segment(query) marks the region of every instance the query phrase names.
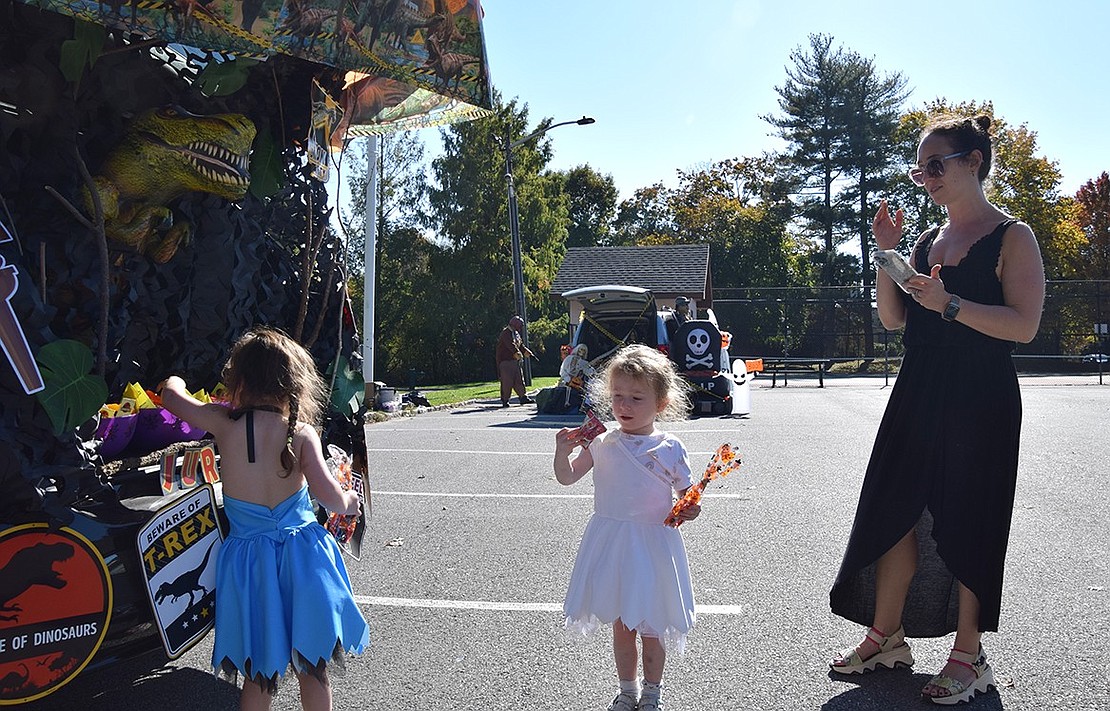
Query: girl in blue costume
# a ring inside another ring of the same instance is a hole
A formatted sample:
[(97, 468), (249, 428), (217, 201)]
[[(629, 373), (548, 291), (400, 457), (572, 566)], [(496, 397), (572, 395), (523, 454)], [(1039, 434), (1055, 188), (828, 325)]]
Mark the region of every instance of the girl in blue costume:
[(318, 434), (311, 424), (320, 418), (324, 385), (308, 352), (289, 337), (274, 329), (260, 328), (245, 334), (234, 346), (221, 378), (231, 394), (231, 410), (218, 404), (203, 404), (188, 395), (183, 379), (173, 375), (162, 384), (163, 406), (178, 417), (214, 435), (218, 447), (224, 507), (232, 528), (217, 557), (216, 622), (213, 667), (230, 674), (241, 673), (244, 678), (240, 709), (269, 709), (278, 680), (292, 663), (298, 677), (303, 709), (332, 709), (331, 689), (326, 668), (328, 660), (340, 660), (344, 651), (361, 653), (368, 644), (368, 627), (357, 607), (340, 551), (332, 537), (318, 524), (309, 499), (309, 491), (328, 511), (354, 515), (360, 510), (356, 492), (342, 490), (326, 466)]

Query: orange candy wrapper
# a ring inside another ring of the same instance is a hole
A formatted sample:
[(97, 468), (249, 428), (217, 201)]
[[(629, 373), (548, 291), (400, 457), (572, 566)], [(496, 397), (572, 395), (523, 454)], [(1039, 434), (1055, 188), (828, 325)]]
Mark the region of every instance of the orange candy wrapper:
[(674, 506), (670, 514), (665, 521), (665, 525), (676, 528), (680, 526), (683, 521), (677, 518), (680, 513), (699, 503), (705, 488), (711, 480), (726, 476), (733, 471), (739, 468), (742, 463), (736, 450), (730, 444), (726, 443), (720, 446), (707, 467), (701, 480), (689, 488), (685, 494)]

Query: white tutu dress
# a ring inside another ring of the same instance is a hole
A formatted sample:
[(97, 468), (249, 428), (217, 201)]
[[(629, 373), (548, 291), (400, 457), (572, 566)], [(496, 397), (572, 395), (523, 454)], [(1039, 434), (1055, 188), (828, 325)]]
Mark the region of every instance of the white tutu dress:
[(686, 635), (695, 623), (694, 600), (685, 548), (680, 531), (663, 524), (673, 505), (673, 493), (694, 485), (687, 454), (680, 440), (660, 430), (647, 435), (629, 435), (617, 430), (607, 431), (593, 440), (589, 447), (593, 457), (594, 511), (580, 543), (563, 609), (566, 627), (586, 634), (620, 619), (626, 627), (646, 636), (660, 638), (668, 649), (683, 652)]

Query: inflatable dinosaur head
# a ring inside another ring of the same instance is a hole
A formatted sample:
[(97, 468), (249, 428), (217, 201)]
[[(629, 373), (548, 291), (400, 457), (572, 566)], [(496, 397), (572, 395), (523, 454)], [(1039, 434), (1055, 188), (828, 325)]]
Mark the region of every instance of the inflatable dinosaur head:
[[(169, 203), (191, 191), (209, 193), (231, 200), (242, 199), (249, 186), (249, 153), (257, 130), (251, 121), (239, 114), (193, 115), (177, 106), (145, 111), (134, 119), (120, 143), (111, 151), (94, 180), (97, 194), (104, 211), (106, 236), (115, 242), (129, 246), (161, 263), (168, 261), (180, 245), (190, 239), (193, 227), (187, 222), (175, 223)], [(93, 203), (91, 193), (84, 193), (85, 206), (91, 215)]]
[(171, 106), (147, 111), (134, 119), (124, 139), (108, 158), (102, 174), (115, 184), (122, 198), (150, 202), (168, 200), (190, 191), (211, 193), (232, 200), (243, 198), (249, 185), (249, 153), (257, 130), (252, 122), (240, 114), (194, 115), (178, 107)]

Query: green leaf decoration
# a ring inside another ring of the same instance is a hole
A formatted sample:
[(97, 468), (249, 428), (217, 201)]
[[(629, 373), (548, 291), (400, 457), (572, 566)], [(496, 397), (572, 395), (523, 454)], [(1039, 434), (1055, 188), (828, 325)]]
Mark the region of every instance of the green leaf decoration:
[(233, 94), (244, 86), (249, 78), (250, 70), (254, 65), (259, 64), (257, 60), (242, 58), (216, 63), (209, 63), (199, 74), (195, 82), (196, 86), (208, 97), (227, 96)]
[[(345, 358), (339, 358), (338, 371), (331, 394), (330, 401), (334, 408), (343, 414), (349, 416), (358, 411), (365, 397), (365, 385), (362, 374), (350, 368), (349, 361)], [(330, 380), (333, 368), (329, 368), (328, 379)]]
[(44, 345), (36, 356), (45, 387), (36, 394), (51, 420), (56, 434), (61, 435), (75, 428), (93, 416), (104, 404), (108, 395), (108, 387), (101, 378), (89, 374), (94, 362), (92, 351), (85, 344), (72, 340), (59, 340)]
[(74, 39), (68, 40), (62, 43), (60, 50), (59, 68), (67, 81), (75, 83), (79, 82), (86, 66), (92, 67), (102, 53), (103, 47), (107, 39), (106, 29), (102, 25), (82, 20), (76, 20), (74, 26)]
[(274, 195), (282, 188), (283, 164), (279, 147), (275, 144), (272, 136), (268, 128), (264, 126), (259, 126), (250, 157), (250, 166), (251, 180), (249, 190), (251, 194), (258, 198), (263, 199)]

